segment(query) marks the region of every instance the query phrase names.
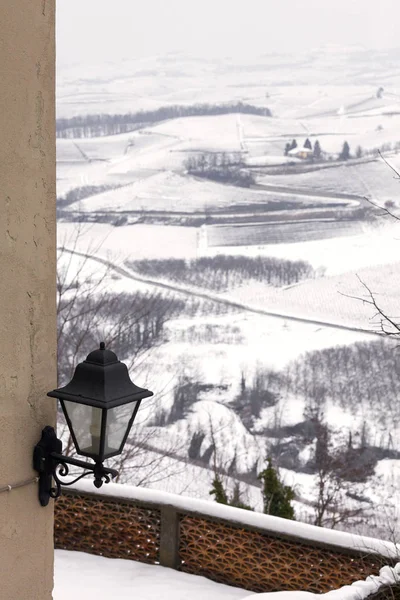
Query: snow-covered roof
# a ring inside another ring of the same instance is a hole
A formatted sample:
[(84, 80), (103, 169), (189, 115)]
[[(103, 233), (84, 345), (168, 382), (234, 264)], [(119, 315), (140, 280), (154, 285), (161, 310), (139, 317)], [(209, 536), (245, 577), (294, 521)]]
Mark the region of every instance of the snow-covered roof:
[(290, 150), (289, 150), (288, 154), (294, 156), (295, 156), (301, 153), (306, 153), (311, 155), (313, 154), (313, 150), (306, 147), (297, 147)]

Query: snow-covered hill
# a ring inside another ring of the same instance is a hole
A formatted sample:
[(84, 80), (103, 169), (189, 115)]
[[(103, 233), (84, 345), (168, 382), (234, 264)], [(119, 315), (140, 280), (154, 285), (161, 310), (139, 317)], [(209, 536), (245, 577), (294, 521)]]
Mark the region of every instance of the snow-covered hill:
[[(158, 400), (144, 411), (140, 429), (146, 440), (147, 461), (133, 464), (124, 472), (122, 480), (211, 500), (209, 493), (216, 470), (220, 470), (229, 492), (239, 483), (245, 501), (260, 511), (262, 498), (256, 476), (272, 453), (285, 483), (296, 488), (296, 516), (312, 521), (316, 499), (315, 438), (305, 439), (311, 401), (323, 400), (324, 418), (331, 428), (334, 450), (350, 437), (357, 452), (366, 442), (375, 462), (366, 482), (355, 482), (350, 496), (343, 492), (340, 499), (346, 507), (363, 509), (363, 520), (351, 521), (353, 529), (365, 527), (365, 520), (374, 518), (384, 531), (386, 514), (396, 515), (394, 488), (398, 487), (398, 421), (394, 410), (398, 372), (395, 351), (379, 362), (384, 347), (375, 345), (377, 324), (370, 306), (362, 302), (369, 287), (385, 310), (397, 319), (399, 234), (397, 223), (387, 216), (372, 223), (362, 215), (369, 210), (363, 195), (382, 206), (387, 200), (395, 211), (399, 189), (394, 170), (371, 154), (342, 164), (332, 159), (347, 141), (354, 156), (357, 145), (365, 151), (385, 147), (385, 157), (396, 170), (399, 166), (400, 117), (397, 112), (399, 75), (390, 57), (355, 52), (307, 53), (295, 57), (271, 56), (233, 66), (228, 62), (199, 61), (186, 57), (154, 57), (107, 65), (88, 79), (79, 65), (58, 72), (58, 116), (126, 113), (166, 106), (242, 102), (271, 109), (272, 117), (236, 113), (214, 116), (182, 117), (144, 124), (137, 130), (119, 135), (57, 139), (57, 183), (62, 219), (59, 224), (60, 268), (72, 285), (98, 282), (114, 295), (158, 294), (181, 308), (166, 320), (160, 342), (133, 370), (133, 379), (153, 389)], [(226, 285), (223, 291), (170, 276), (171, 269), (154, 278), (135, 270), (135, 261), (178, 259), (185, 262), (222, 255), (305, 260), (315, 269), (312, 278), (277, 287), (247, 274), (240, 285)], [(246, 170), (250, 168), (260, 187), (241, 188), (191, 176), (186, 172), (186, 158), (201, 153), (240, 153)], [(305, 166), (299, 159), (289, 166), (283, 150), (295, 138), (300, 147), (308, 137), (312, 145), (317, 139), (332, 160)], [(381, 388), (362, 371), (362, 356), (374, 357), (369, 364)], [(303, 373), (305, 381), (296, 390), (287, 369)], [(184, 223), (183, 213), (203, 215), (199, 222)], [(257, 388), (263, 398), (259, 407), (249, 391)], [(310, 381), (307, 360), (319, 363)], [(176, 213), (168, 223), (153, 212)], [(337, 399), (336, 379), (343, 384), (342, 402)], [(111, 323), (102, 323), (101, 335), (106, 335)], [(353, 372), (346, 373), (346, 361), (339, 356), (351, 361)], [(341, 363), (336, 373), (329, 360)]]

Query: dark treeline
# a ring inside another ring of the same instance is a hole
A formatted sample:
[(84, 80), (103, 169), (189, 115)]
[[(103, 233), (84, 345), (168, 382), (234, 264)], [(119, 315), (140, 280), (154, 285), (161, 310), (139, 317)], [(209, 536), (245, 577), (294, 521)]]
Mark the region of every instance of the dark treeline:
[[(63, 274), (59, 274), (57, 283), (58, 299), (57, 313), (58, 335), (58, 373), (59, 381), (66, 381), (71, 377), (75, 358), (79, 354), (86, 354), (98, 344), (99, 337), (104, 337), (121, 358), (131, 360), (162, 342), (164, 338), (164, 327), (168, 320), (181, 313), (186, 304), (180, 299), (165, 296), (158, 293), (148, 294), (137, 292), (133, 294), (114, 294), (104, 290), (99, 290), (89, 279), (71, 286), (63, 278)], [(82, 287), (86, 287), (86, 293), (81, 293)]]
[[(349, 414), (357, 415), (367, 422), (373, 422), (381, 428), (381, 437), (368, 439), (367, 425), (363, 431), (353, 432), (363, 435), (365, 442), (388, 450), (392, 447), (391, 431), (396, 429), (400, 424), (400, 414), (398, 410), (398, 399), (400, 395), (400, 356), (394, 343), (387, 339), (365, 342), (357, 342), (351, 345), (339, 346), (308, 352), (292, 362), (282, 371), (272, 371), (268, 369), (258, 369), (252, 381), (247, 381), (246, 376), (242, 374), (240, 395), (233, 405), (247, 427), (251, 428), (263, 409), (274, 405), (281, 400), (293, 402), (293, 397), (306, 400), (304, 418), (309, 419), (314, 414), (324, 415), (327, 405), (340, 407)], [(303, 433), (299, 424), (299, 434)], [(278, 421), (274, 427), (279, 429)]]
[(98, 186), (90, 185), (78, 187), (68, 191), (65, 195), (57, 197), (57, 206), (61, 209), (71, 204), (100, 193), (121, 187), (120, 185), (107, 185), (99, 185)]
[(362, 435), (365, 444), (374, 445), (386, 450), (392, 448), (391, 431), (396, 429), (400, 424), (400, 414), (398, 410), (398, 399), (400, 395), (400, 356), (393, 342), (383, 339), (369, 342), (358, 342), (348, 346), (338, 346), (309, 352), (294, 361), (283, 371), (275, 373), (271, 380), (271, 373), (265, 371), (263, 384), (252, 402), (246, 402), (246, 418), (249, 423), (258, 417), (262, 408), (270, 406), (273, 398), (280, 398), (293, 400), (293, 396), (306, 400), (304, 419), (309, 419), (312, 414), (324, 414), (327, 405), (340, 407), (349, 414), (357, 415), (367, 422), (374, 422), (382, 432), (377, 438), (369, 439), (367, 430), (354, 432)]
[(251, 173), (244, 169), (245, 165), (241, 153), (239, 152), (228, 153), (224, 152), (212, 153), (208, 152), (189, 157), (184, 164), (187, 172), (191, 175), (208, 179), (221, 183), (226, 183), (242, 187), (249, 187), (255, 183), (255, 179)]
[(287, 373), (288, 381), (291, 391), (308, 399), (315, 405), (323, 405), (327, 400), (346, 410), (361, 410), (390, 430), (400, 418), (397, 408), (400, 391), (400, 356), (393, 344), (384, 339), (372, 342), (359, 342), (349, 346), (342, 346), (311, 352), (292, 364)]
[(141, 274), (154, 278), (162, 278), (203, 288), (218, 292), (222, 292), (239, 286), (248, 281), (259, 281), (277, 287), (298, 282), (302, 279), (314, 277), (315, 273), (311, 265), (304, 261), (291, 261), (282, 259), (266, 257), (258, 257), (254, 258), (243, 256), (232, 256), (221, 255), (213, 257), (207, 257), (186, 261), (182, 259), (144, 260), (130, 262), (129, 266)]
[(150, 124), (173, 118), (197, 116), (208, 116), (228, 114), (237, 112), (268, 117), (273, 115), (267, 107), (260, 107), (240, 102), (225, 104), (198, 104), (186, 106), (176, 105), (161, 107), (155, 110), (139, 111), (135, 113), (117, 114), (112, 115), (104, 114), (75, 116), (71, 118), (59, 118), (56, 122), (56, 137), (61, 138), (88, 138), (119, 134), (133, 131)]

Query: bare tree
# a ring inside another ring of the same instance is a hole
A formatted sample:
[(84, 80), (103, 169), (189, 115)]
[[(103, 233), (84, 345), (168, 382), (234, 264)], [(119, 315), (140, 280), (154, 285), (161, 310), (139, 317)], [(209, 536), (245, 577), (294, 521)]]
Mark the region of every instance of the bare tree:
[[(79, 224), (70, 244), (62, 244), (58, 250), (57, 294), (58, 348), (58, 382), (61, 386), (72, 378), (76, 364), (98, 345), (101, 339), (127, 364), (129, 370), (135, 367), (135, 377), (146, 377), (146, 365), (155, 349), (164, 342), (164, 326), (170, 318), (181, 310), (181, 300), (155, 292), (114, 293), (110, 289), (113, 278), (112, 267), (104, 265), (99, 272), (91, 266), (90, 254), (96, 254), (101, 245), (87, 250), (85, 257), (78, 253), (78, 245), (84, 232)], [(134, 432), (127, 441), (126, 450), (122, 456), (112, 460), (112, 466), (120, 470), (120, 479), (125, 481), (133, 479), (136, 485), (155, 481), (165, 476), (165, 462), (176, 450), (176, 444), (159, 444), (157, 428), (147, 426), (148, 422), (143, 420), (135, 425)], [(68, 456), (74, 453), (73, 443), (61, 414), (59, 418), (59, 431), (66, 444), (64, 452)], [(158, 399), (147, 400), (146, 418), (156, 413)], [(158, 396), (167, 393), (165, 382), (158, 392)]]
[(397, 339), (396, 338), (400, 337), (400, 323), (397, 322), (396, 318), (387, 313), (378, 302), (377, 297), (377, 293), (372, 291), (368, 285), (357, 275), (358, 280), (366, 292), (366, 296), (357, 296), (341, 293), (341, 295), (361, 301), (362, 303), (370, 306), (374, 309), (374, 313), (372, 319), (377, 326), (380, 333), (385, 336)]
[(314, 459), (316, 472), (316, 481), (317, 495), (314, 507), (315, 513), (313, 524), (318, 526), (334, 528), (340, 524), (347, 523), (361, 517), (365, 510), (364, 506), (351, 506), (352, 500), (357, 494), (357, 487), (353, 480), (360, 479), (364, 481), (372, 473), (363, 466), (359, 467), (355, 464), (351, 438), (351, 433), (347, 445), (333, 446), (331, 439), (331, 432), (328, 426), (323, 420), (323, 416), (321, 413), (314, 418), (315, 434), (316, 438)]
[[(236, 470), (236, 452), (233, 459), (224, 459), (223, 450), (218, 444), (218, 435), (229, 426), (220, 422), (216, 430), (212, 417), (211, 412), (208, 412), (208, 422), (209, 434), (211, 439), (212, 459), (213, 482), (210, 494), (214, 495), (216, 502), (248, 510), (254, 510), (248, 503), (243, 501), (243, 496), (248, 495), (241, 488), (241, 483), (238, 478), (238, 474)], [(228, 488), (232, 486), (232, 493), (229, 494)]]
[[(359, 281), (366, 292), (366, 296), (355, 296), (341, 293), (347, 297), (362, 301), (365, 304), (371, 306), (374, 310), (373, 318), (378, 325), (379, 330), (382, 335), (397, 338), (400, 336), (400, 325), (397, 321), (396, 317), (389, 315), (377, 300), (377, 293), (372, 291), (370, 287), (357, 275)], [(365, 196), (365, 200), (375, 207), (382, 211), (381, 216), (388, 216), (400, 222), (400, 216), (394, 213), (391, 209), (394, 203), (386, 201), (383, 207), (374, 202), (369, 198)], [(394, 174), (393, 178), (400, 181), (400, 173), (382, 154), (379, 149), (378, 154), (388, 167)]]

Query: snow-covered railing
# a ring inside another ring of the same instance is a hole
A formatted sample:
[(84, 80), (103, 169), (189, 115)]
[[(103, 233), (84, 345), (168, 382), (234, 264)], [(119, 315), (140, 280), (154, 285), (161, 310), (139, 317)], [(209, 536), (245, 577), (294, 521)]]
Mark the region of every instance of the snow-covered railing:
[(63, 494), (56, 502), (55, 519), (55, 543), (57, 548), (83, 551), (115, 558), (128, 558), (166, 566), (258, 592), (270, 592), (282, 590), (301, 590), (319, 593), (327, 592), (377, 573), (384, 563), (394, 564), (398, 559), (398, 548), (392, 543), (321, 528), (302, 523), (195, 499), (126, 485), (109, 484), (97, 492), (91, 483), (82, 481), (73, 488), (64, 489)]
[[(364, 580), (357, 581), (336, 590), (333, 590), (324, 594), (313, 594), (308, 592), (290, 591), (286, 591), (279, 593), (262, 593), (257, 595), (257, 600), (382, 600), (386, 599), (390, 600), (394, 600), (399, 597), (400, 583), (400, 562), (393, 567), (383, 566), (377, 576), (371, 575)], [(243, 599), (244, 600), (255, 600), (254, 594)]]

